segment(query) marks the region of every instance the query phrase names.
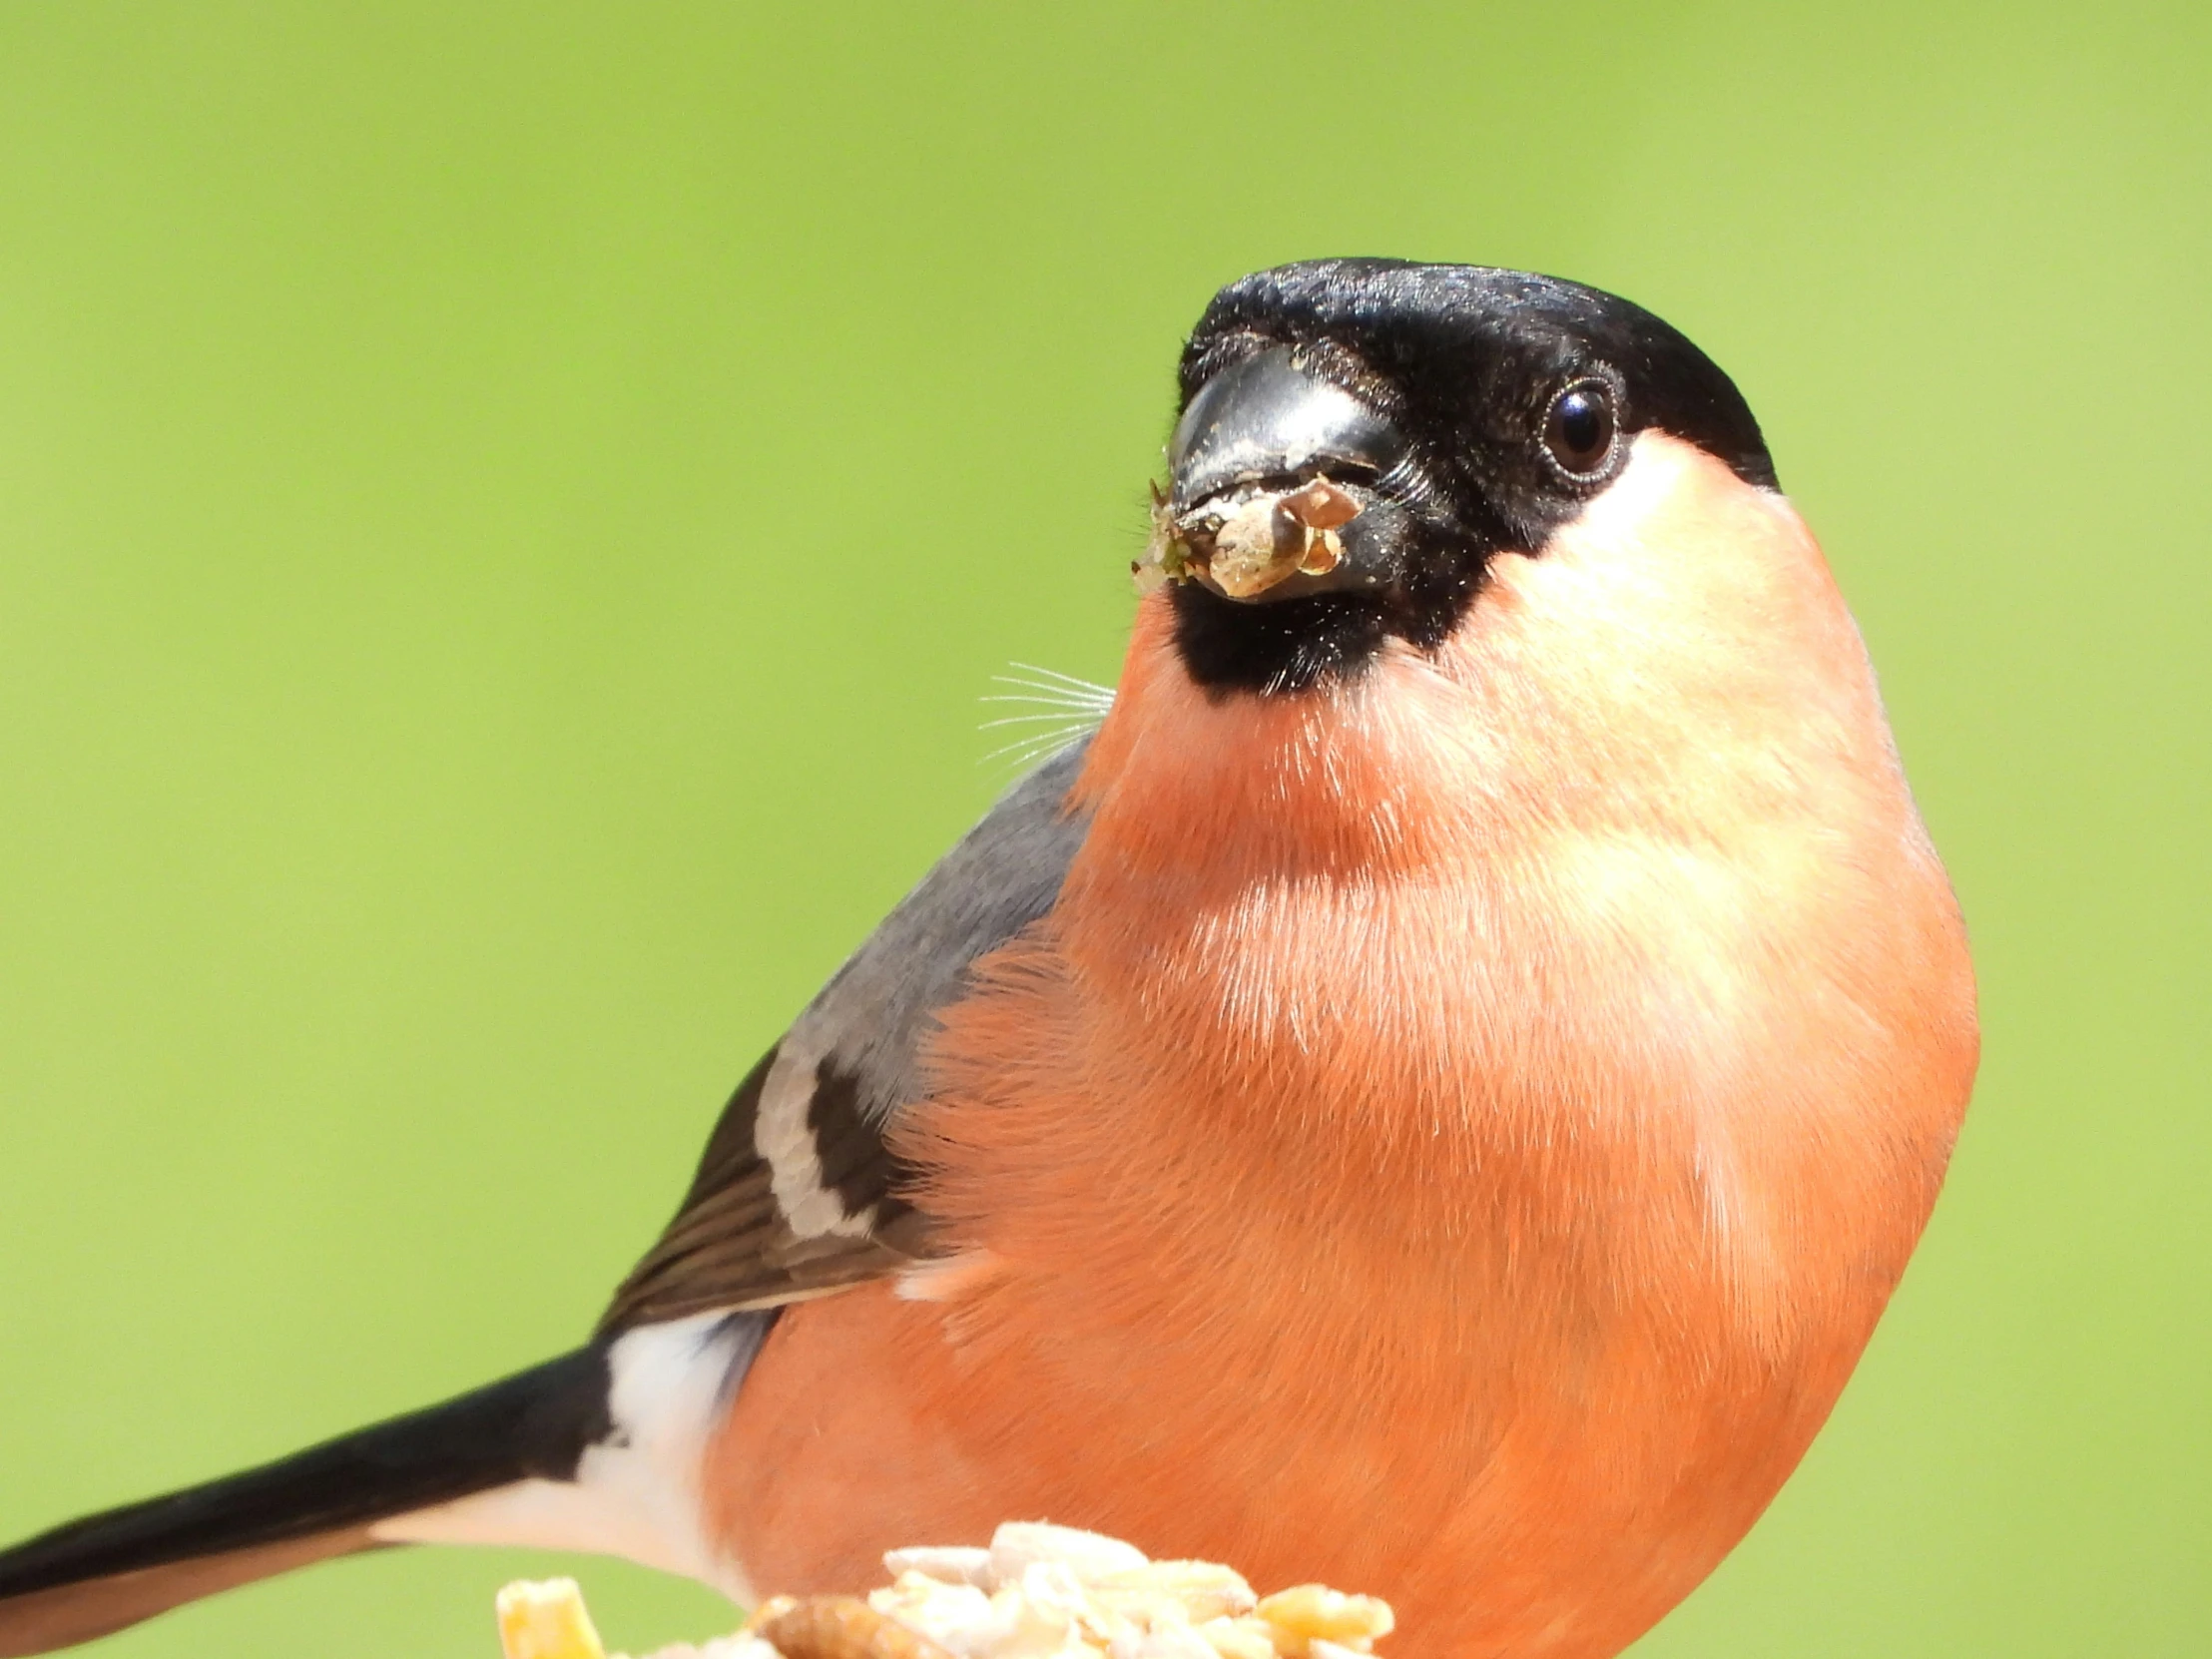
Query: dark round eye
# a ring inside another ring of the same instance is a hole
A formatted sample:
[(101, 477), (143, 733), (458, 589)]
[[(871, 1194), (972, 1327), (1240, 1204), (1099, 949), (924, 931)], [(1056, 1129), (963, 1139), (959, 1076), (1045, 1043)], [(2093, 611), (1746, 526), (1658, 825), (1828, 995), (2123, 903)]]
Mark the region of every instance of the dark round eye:
[(1611, 387), (1603, 380), (1587, 379), (1569, 385), (1554, 397), (1545, 420), (1544, 442), (1552, 458), (1568, 474), (1587, 478), (1602, 470), (1613, 450), (1616, 428)]

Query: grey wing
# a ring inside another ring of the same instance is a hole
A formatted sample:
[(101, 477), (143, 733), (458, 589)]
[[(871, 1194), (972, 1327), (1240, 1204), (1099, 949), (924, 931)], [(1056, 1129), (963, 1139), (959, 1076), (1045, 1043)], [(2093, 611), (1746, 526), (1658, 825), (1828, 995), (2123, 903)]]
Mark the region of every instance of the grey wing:
[(617, 1292), (601, 1324), (602, 1334), (701, 1312), (769, 1308), (887, 1275), (920, 1254), (923, 1221), (895, 1190), (900, 1172), (883, 1139), (890, 1118), (917, 1093), (918, 1053), (938, 1010), (961, 995), (974, 961), (1050, 910), (1088, 826), (1065, 803), (1089, 743), (1088, 735), (1023, 778), (893, 910), (746, 1077), (722, 1113), (678, 1215)]

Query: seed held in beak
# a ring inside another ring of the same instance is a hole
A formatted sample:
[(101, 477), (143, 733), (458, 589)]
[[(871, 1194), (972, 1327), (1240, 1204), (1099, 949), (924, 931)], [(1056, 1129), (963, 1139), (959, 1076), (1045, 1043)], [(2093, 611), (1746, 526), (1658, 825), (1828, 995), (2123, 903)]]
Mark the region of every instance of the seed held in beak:
[(1178, 521), (1155, 494), (1156, 526), (1153, 547), (1136, 569), (1141, 590), (1157, 585), (1161, 579), (1200, 579), (1230, 598), (1249, 599), (1296, 575), (1325, 576), (1341, 563), (1345, 551), (1336, 531), (1361, 513), (1361, 503), (1332, 480), (1318, 477), (1292, 491), (1247, 491)]

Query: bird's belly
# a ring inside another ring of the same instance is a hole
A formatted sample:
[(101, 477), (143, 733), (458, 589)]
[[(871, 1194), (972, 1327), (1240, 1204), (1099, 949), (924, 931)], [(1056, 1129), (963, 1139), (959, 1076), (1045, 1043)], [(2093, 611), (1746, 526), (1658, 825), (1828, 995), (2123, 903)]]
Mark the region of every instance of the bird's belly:
[(1756, 1355), (1726, 1352), (1722, 1333), (1685, 1329), (1678, 1345), (1587, 1325), (1587, 1310), (1521, 1330), (1450, 1303), (1464, 1288), (1349, 1303), (1315, 1274), (1313, 1318), (1300, 1318), (1298, 1264), (1210, 1273), (1164, 1313), (1100, 1302), (1097, 1284), (1032, 1298), (1010, 1281), (953, 1304), (902, 1301), (882, 1285), (787, 1310), (743, 1387), (708, 1461), (709, 1528), (762, 1591), (845, 1590), (877, 1581), (882, 1550), (911, 1542), (983, 1542), (1001, 1519), (1045, 1518), (1127, 1537), (1156, 1556), (1229, 1560), (1265, 1589), (1317, 1580), (1387, 1597), (1414, 1651), (1446, 1655), (1612, 1655), (1703, 1579), (1766, 1505), (1824, 1416), (1859, 1345), (1797, 1358), (1787, 1375)]
[[(1466, 957), (1471, 927), (1446, 935), (1429, 900), (1386, 925), (1338, 925), (1326, 937), (1381, 941), (1366, 961), (1270, 945), (1264, 996), (1232, 971), (1171, 981), (1153, 966), (1097, 974), (1046, 940), (1002, 953), (947, 1019), (934, 1059), (938, 1086), (901, 1145), (962, 1265), (922, 1301), (876, 1286), (788, 1310), (743, 1387), (709, 1463), (709, 1524), (761, 1589), (848, 1588), (875, 1580), (880, 1550), (909, 1542), (982, 1542), (1001, 1519), (1047, 1519), (1125, 1536), (1155, 1556), (1226, 1559), (1266, 1589), (1314, 1579), (1389, 1598), (1415, 1652), (1589, 1659), (1618, 1652), (1697, 1584), (1749, 1527), (1800, 1457), (1850, 1373), (1925, 1217), (1947, 1138), (1878, 1133), (1870, 1082), (1895, 1056), (1827, 1040), (1733, 1042), (1746, 1005), (1772, 1034), (1794, 992), (1712, 1003), (1714, 1040), (1676, 1041), (1685, 1019), (1642, 985), (1566, 999), (1533, 982), (1501, 991), (1502, 963), (1558, 964), (1558, 949)], [(1243, 915), (1234, 937), (1267, 940), (1267, 916)], [(1105, 981), (1145, 992), (1109, 1006)]]
[(1624, 1391), (1611, 1402), (1619, 1423), (1525, 1401), (1512, 1422), (1468, 1431), (1485, 1414), (1473, 1401), (1410, 1391), (1386, 1377), (1305, 1379), (1330, 1398), (1304, 1417), (1239, 1407), (1233, 1394), (1193, 1406), (1205, 1378), (1121, 1374), (1122, 1384), (1058, 1393), (1009, 1353), (974, 1371), (944, 1342), (937, 1311), (872, 1288), (789, 1311), (748, 1380), (708, 1463), (710, 1528), (760, 1589), (846, 1590), (879, 1580), (881, 1551), (911, 1542), (984, 1542), (1000, 1519), (1045, 1518), (1126, 1536), (1157, 1556), (1230, 1560), (1266, 1589), (1312, 1579), (1385, 1595), (1417, 1652), (1456, 1655), (1604, 1655), (1618, 1651), (1696, 1585), (1748, 1526), (1793, 1464), (1827, 1404), (1802, 1397), (1730, 1402)]

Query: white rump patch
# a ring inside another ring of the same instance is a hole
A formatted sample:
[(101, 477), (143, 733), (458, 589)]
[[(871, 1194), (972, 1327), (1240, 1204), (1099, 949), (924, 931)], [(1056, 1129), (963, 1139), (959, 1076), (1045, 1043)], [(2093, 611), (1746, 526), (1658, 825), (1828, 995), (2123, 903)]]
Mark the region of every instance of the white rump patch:
[(396, 1543), (474, 1543), (586, 1551), (617, 1556), (706, 1583), (743, 1602), (753, 1596), (739, 1566), (719, 1555), (706, 1536), (702, 1520), (701, 1473), (708, 1445), (728, 1404), (730, 1381), (751, 1363), (761, 1324), (714, 1312), (638, 1329), (620, 1336), (611, 1349), (610, 1439), (585, 1449), (574, 1482), (532, 1478), (378, 1522), (369, 1530), (380, 1541)]

